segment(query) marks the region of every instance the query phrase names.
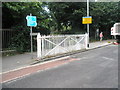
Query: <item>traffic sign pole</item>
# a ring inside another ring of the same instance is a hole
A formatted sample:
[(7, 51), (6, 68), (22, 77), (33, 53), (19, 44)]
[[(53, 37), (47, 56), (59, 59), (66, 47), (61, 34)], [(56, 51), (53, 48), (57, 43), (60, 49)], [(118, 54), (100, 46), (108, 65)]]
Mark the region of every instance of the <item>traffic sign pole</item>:
[[(32, 34), (32, 26), (30, 26), (31, 38), (31, 59), (33, 59), (33, 47)], [(32, 16), (31, 12), (30, 15), (31, 16)]]
[[(31, 59), (33, 59), (33, 44), (32, 41), (33, 43), (32, 38), (32, 34), (31, 36)], [(31, 35), (32, 33), (32, 27), (31, 25), (30, 29)]]

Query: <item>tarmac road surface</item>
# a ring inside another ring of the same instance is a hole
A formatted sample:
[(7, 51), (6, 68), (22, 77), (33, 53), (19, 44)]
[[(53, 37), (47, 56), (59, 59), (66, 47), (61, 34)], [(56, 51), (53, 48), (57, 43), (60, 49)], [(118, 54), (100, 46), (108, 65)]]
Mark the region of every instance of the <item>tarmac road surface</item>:
[(95, 49), (80, 53), (72, 55), (69, 57), (76, 58), (78, 59), (76, 61), (70, 62), (66, 64), (61, 65), (57, 67), (52, 68), (42, 71), (37, 72), (27, 76), (25, 76), (15, 80), (3, 83), (3, 88), (118, 88), (118, 46), (116, 45), (111, 45), (104, 47)]

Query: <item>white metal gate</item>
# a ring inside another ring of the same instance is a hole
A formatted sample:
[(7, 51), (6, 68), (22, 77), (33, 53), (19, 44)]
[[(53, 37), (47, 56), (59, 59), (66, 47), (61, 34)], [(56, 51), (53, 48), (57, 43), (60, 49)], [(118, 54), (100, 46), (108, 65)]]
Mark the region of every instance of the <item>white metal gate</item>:
[(37, 57), (39, 58), (43, 58), (48, 56), (52, 56), (65, 53), (78, 50), (85, 49), (87, 48), (87, 36), (88, 36), (87, 34), (75, 35), (58, 35), (54, 36), (56, 35), (52, 36), (41, 36), (40, 33), (38, 33), (37, 38)]

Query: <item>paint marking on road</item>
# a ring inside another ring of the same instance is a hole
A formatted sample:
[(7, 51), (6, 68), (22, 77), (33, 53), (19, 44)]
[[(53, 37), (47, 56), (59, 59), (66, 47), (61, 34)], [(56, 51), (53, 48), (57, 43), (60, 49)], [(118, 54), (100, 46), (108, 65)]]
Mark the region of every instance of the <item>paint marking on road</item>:
[(104, 62), (99, 65), (103, 67), (109, 66), (109, 64), (111, 64), (114, 60), (114, 59), (106, 57), (102, 57), (102, 59), (106, 60)]
[(102, 58), (106, 60), (110, 60), (113, 61), (114, 59), (113, 58), (103, 57)]
[(76, 59), (80, 60), (88, 60), (88, 59), (96, 57), (96, 55), (92, 56), (85, 57), (79, 58)]
[(103, 67), (110, 66), (108, 65), (112, 62), (110, 61), (106, 61), (102, 63), (99, 65)]

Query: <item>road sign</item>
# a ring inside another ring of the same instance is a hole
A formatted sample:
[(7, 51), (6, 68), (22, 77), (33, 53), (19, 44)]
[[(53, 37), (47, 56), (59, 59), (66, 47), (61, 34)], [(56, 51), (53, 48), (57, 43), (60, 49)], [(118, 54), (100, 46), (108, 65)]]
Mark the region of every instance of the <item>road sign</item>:
[(37, 22), (35, 21), (37, 21), (36, 16), (28, 16), (26, 17), (27, 21), (27, 26), (35, 26), (33, 27), (37, 26)]
[(32, 16), (31, 12), (29, 16), (28, 14), (26, 17), (27, 21), (27, 26), (31, 26), (30, 27), (31, 34), (30, 32), (31, 36), (31, 55), (32, 57), (31, 58), (33, 59), (33, 47), (32, 42), (33, 44), (32, 39), (32, 27), (36, 27), (37, 25), (37, 21), (36, 16)]
[(91, 24), (92, 22), (92, 17), (90, 16), (86, 16), (88, 17), (82, 17), (82, 24)]

